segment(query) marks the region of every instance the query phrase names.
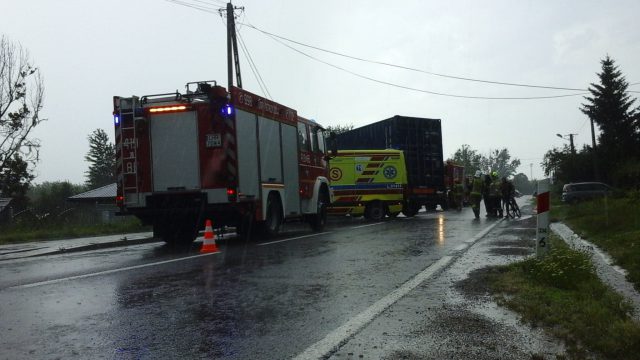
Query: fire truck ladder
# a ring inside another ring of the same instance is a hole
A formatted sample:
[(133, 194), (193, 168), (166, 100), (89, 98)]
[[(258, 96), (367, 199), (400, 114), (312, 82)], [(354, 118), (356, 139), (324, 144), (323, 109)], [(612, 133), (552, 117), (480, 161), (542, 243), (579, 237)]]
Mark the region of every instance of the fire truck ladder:
[[(131, 104), (120, 111), (121, 127), (121, 138), (120, 142), (121, 152), (121, 163), (122, 185), (125, 205), (139, 204), (139, 181), (137, 169), (137, 149), (136, 122), (143, 117), (136, 116), (135, 110), (138, 106), (138, 97), (133, 96), (129, 99)], [(133, 177), (133, 182), (134, 186), (126, 186), (130, 183), (130, 177)], [(131, 194), (134, 191), (135, 196), (127, 198), (127, 194)], [(125, 152), (125, 146), (127, 149)]]

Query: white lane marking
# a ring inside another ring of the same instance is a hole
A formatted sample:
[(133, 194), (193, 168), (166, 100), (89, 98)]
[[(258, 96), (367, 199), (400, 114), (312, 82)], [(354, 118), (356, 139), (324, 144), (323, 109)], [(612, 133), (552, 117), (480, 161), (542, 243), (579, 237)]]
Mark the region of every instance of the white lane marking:
[(458, 245), (456, 248), (452, 249), (456, 252), (461, 251), (467, 248), (468, 246), (468, 244), (462, 244)]
[[(336, 351), (365, 326), (381, 313), (440, 270), (449, 265), (455, 257), (446, 255), (406, 282), (400, 287), (387, 295), (327, 335), (321, 340), (312, 345), (294, 358), (295, 360), (322, 359), (327, 357)], [(498, 221), (483, 230), (471, 239), (471, 243), (476, 241), (484, 236), (501, 222)]]
[(279, 240), (258, 244), (258, 246), (262, 246), (274, 244), (283, 242), (295, 240), (310, 237), (317, 236), (325, 234), (331, 233), (329, 230), (328, 232), (324, 232), (306, 235), (297, 237)]
[(347, 342), (348, 339), (354, 335), (383, 311), (392, 305), (427, 279), (450, 263), (453, 257), (449, 256), (445, 256), (405, 283), (399, 288), (393, 291), (381, 299), (359, 314), (352, 318), (346, 323), (330, 333), (323, 339), (319, 341), (294, 358), (295, 360), (318, 359), (323, 358), (329, 355)]
[(377, 222), (379, 223), (375, 223), (363, 225), (353, 227), (350, 229), (355, 229), (362, 228), (366, 227), (371, 226), (382, 224), (385, 222)]
[(66, 281), (73, 280), (82, 279), (97, 276), (111, 274), (131, 270), (154, 266), (187, 260), (212, 255), (219, 254), (219, 252), (215, 253), (209, 253), (174, 259), (151, 263), (144, 264), (121, 268), (74, 276), (69, 277), (50, 280), (27, 284), (13, 286), (8, 288), (20, 289), (36, 287), (46, 285), (54, 284)]

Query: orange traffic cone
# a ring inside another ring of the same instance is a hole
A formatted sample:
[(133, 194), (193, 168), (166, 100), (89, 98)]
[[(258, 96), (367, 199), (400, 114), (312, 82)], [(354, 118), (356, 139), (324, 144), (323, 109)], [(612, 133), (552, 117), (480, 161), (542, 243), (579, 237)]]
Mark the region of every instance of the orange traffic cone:
[(200, 253), (211, 253), (218, 252), (219, 250), (216, 244), (215, 239), (215, 234), (213, 230), (211, 220), (206, 220), (203, 244)]

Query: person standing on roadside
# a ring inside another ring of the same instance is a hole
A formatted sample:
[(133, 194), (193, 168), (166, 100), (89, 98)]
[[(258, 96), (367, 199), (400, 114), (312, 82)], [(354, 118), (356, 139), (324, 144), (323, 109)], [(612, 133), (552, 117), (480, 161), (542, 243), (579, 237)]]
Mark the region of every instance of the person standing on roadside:
[(502, 217), (503, 211), (500, 203), (501, 199), (501, 194), (500, 187), (501, 185), (500, 180), (498, 177), (498, 173), (494, 171), (491, 175), (490, 193), (489, 197), (490, 199), (491, 213), (491, 217)]
[(485, 174), (482, 189), (482, 198), (483, 198), (487, 217), (491, 216), (491, 210), (492, 206), (490, 196), (490, 192), (491, 178), (490, 174)]
[(475, 219), (479, 219), (480, 215), (480, 202), (482, 199), (482, 195), (484, 184), (481, 171), (477, 170), (473, 179), (471, 189), (470, 195), (470, 199), (472, 207), (475, 217)]
[(507, 218), (509, 217), (510, 200), (513, 198), (515, 192), (515, 188), (512, 182), (505, 177), (503, 177), (500, 187), (502, 200), (502, 204), (505, 212), (504, 217)]
[(459, 212), (462, 210), (462, 202), (464, 194), (464, 188), (459, 179), (455, 179), (454, 181), (453, 190), (453, 200), (455, 209)]

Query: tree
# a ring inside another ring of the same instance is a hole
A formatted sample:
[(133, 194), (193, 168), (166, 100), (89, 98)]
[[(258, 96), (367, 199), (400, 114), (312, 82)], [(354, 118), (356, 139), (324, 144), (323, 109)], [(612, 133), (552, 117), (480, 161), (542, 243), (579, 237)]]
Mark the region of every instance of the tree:
[(532, 194), (533, 192), (533, 185), (529, 179), (528, 178), (526, 174), (522, 173), (517, 173), (519, 174), (514, 175), (513, 182), (514, 186), (520, 193), (525, 194)]
[(327, 126), (325, 131), (334, 132), (335, 134), (339, 134), (353, 130), (354, 126), (353, 124), (348, 124), (344, 125)]
[(466, 175), (473, 175), (476, 171), (480, 169), (483, 160), (483, 156), (475, 150), (471, 149), (468, 144), (463, 144), (454, 154), (451, 160), (455, 163), (464, 166)]
[(81, 185), (76, 185), (66, 181), (56, 181), (54, 182), (46, 182), (32, 186), (29, 190), (28, 195), (30, 201), (30, 205), (40, 214), (44, 214), (48, 213), (53, 214), (57, 214), (71, 206), (67, 203), (67, 199), (72, 196), (85, 191), (85, 187)]
[(43, 80), (38, 69), (31, 64), (27, 50), (23, 49), (21, 45), (13, 42), (3, 35), (0, 39), (0, 173), (3, 177), (2, 192), (7, 196), (22, 196), (33, 178), (30, 174), (29, 166), (37, 163), (40, 144), (39, 140), (30, 137), (31, 131), (45, 119), (40, 119), (40, 112), (43, 106), (44, 94)]
[(87, 180), (86, 185), (90, 188), (96, 188), (116, 182), (115, 169), (115, 148), (113, 144), (109, 142), (108, 136), (104, 130), (100, 129), (96, 129), (88, 137), (90, 149), (84, 159), (90, 163), (88, 171), (85, 173)]
[(13, 157), (4, 161), (3, 167), (0, 171), (0, 192), (3, 196), (7, 196), (14, 199), (14, 207), (18, 210), (22, 209), (27, 206), (28, 201), (26, 195), (30, 183), (34, 177), (28, 170), (28, 163), (22, 159), (19, 153), (14, 153)]
[(515, 174), (517, 169), (521, 163), (520, 159), (515, 158), (512, 160), (507, 148), (502, 148), (504, 149), (490, 151), (489, 156), (487, 157), (482, 157), (481, 162), (481, 170), (486, 173), (497, 172), (499, 177), (510, 177)]
[(561, 148), (553, 148), (546, 153), (541, 164), (543, 168), (545, 175), (553, 177), (554, 181), (562, 184), (579, 181), (589, 181), (594, 180), (592, 171), (592, 159), (593, 153), (591, 148), (585, 145), (581, 150), (574, 154), (572, 154), (568, 144)]
[(638, 139), (640, 128), (637, 120), (638, 116), (632, 106), (635, 101), (627, 92), (628, 84), (621, 72), (615, 64), (614, 60), (607, 55), (605, 59), (601, 60), (602, 72), (598, 74), (599, 83), (591, 83), (589, 89), (591, 96), (585, 97), (586, 103), (579, 109), (600, 128), (599, 145), (596, 150), (600, 153), (600, 157), (606, 159), (601, 165), (603, 174), (608, 174), (619, 165), (630, 158), (640, 155), (640, 143)]

